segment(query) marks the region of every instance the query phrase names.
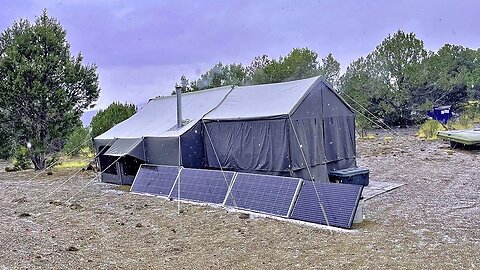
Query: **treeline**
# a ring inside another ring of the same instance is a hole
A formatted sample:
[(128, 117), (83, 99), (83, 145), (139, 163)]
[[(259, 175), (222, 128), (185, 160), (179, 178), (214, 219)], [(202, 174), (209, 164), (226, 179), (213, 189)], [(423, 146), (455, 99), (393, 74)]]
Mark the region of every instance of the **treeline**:
[(228, 85), (245, 85), (260, 84), (280, 82), (295, 80), (320, 75), (333, 83), (338, 83), (340, 75), (340, 63), (330, 54), (323, 58), (319, 62), (317, 53), (307, 48), (294, 48), (287, 56), (276, 59), (272, 59), (265, 55), (255, 57), (249, 66), (244, 67), (243, 65), (234, 63), (235, 64), (224, 65), (220, 62), (216, 64), (208, 71), (201, 75), (199, 79), (191, 81), (183, 75), (180, 80), (180, 85), (184, 86), (184, 91), (189, 92), (211, 88)]
[(402, 126), (414, 124), (423, 119), (427, 110), (435, 106), (450, 105), (460, 109), (468, 100), (480, 99), (480, 49), (472, 49), (457, 45), (444, 44), (437, 52), (427, 51), (422, 40), (418, 39), (415, 34), (398, 31), (392, 35), (387, 36), (371, 53), (352, 62), (347, 68), (345, 73), (340, 75), (340, 63), (330, 54), (320, 60), (316, 52), (307, 48), (295, 48), (287, 56), (272, 60), (266, 55), (255, 57), (249, 66), (244, 67), (240, 64), (225, 65), (220, 62), (194, 81), (182, 76), (180, 83), (187, 92), (228, 85), (243, 85), (281, 82), (311, 77), (319, 75), (332, 84), (360, 114), (358, 120), (361, 125), (370, 124), (361, 114), (372, 115), (389, 125), (397, 125)]

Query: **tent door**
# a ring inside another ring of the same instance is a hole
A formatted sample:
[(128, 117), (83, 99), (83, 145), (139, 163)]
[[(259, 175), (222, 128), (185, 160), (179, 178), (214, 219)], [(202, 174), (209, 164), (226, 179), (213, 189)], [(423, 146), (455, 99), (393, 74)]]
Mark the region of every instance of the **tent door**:
[(120, 177), (120, 184), (123, 185), (131, 185), (141, 164), (144, 164), (145, 162), (141, 160), (134, 157), (127, 156), (123, 156), (118, 162), (117, 164), (119, 179)]

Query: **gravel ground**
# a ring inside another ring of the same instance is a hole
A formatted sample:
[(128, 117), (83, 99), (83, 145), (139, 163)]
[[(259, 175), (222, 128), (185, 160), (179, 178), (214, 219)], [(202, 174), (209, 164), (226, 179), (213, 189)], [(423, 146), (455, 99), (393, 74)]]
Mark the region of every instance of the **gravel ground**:
[[(177, 215), (177, 203), (156, 198), (131, 194), (111, 185), (94, 183), (81, 190), (95, 175), (91, 172), (81, 173), (48, 198), (48, 194), (62, 183), (73, 171), (54, 171), (52, 176), (43, 175), (33, 180), (28, 180), (35, 172), (0, 173), (0, 269), (77, 269), (81, 268), (118, 269), (152, 269), (181, 268), (190, 269), (219, 268), (250, 269), (257, 268), (280, 269), (290, 268), (369, 269), (480, 269), (480, 155), (479, 151), (450, 150), (447, 144), (440, 141), (423, 141), (416, 138), (411, 131), (403, 131), (391, 139), (383, 134), (372, 140), (358, 140), (358, 165), (371, 168), (371, 178), (381, 181), (403, 182), (407, 185), (367, 201), (365, 207), (365, 221), (347, 233), (335, 232), (264, 218), (241, 219), (239, 214), (204, 206), (182, 204), (183, 214)], [(71, 196), (80, 191), (72, 200), (66, 202)]]

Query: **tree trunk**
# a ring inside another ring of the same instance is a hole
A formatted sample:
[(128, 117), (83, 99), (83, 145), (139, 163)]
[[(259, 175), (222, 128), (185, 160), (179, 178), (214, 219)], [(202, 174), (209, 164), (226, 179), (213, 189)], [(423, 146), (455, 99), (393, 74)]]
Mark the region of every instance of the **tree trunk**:
[(45, 168), (46, 159), (46, 155), (44, 154), (33, 154), (32, 156), (31, 154), (31, 159), (34, 165), (36, 171), (37, 170), (41, 170)]

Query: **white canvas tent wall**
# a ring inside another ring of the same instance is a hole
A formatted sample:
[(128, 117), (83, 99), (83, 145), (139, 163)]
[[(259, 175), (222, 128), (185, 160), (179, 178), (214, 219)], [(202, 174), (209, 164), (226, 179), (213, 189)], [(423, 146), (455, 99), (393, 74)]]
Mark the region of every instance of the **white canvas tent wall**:
[[(230, 86), (183, 94), (182, 98), (184, 126), (177, 128), (176, 111), (176, 96), (170, 96), (151, 99), (143, 108), (130, 118), (118, 124), (106, 132), (95, 138), (94, 142), (97, 152), (103, 151), (100, 160), (101, 168), (105, 168), (120, 156), (124, 157), (102, 175), (102, 180), (106, 182), (125, 184), (130, 184), (133, 180), (135, 174), (131, 172), (126, 172), (125, 168), (128, 163), (137, 162), (138, 166), (142, 163), (173, 165), (183, 164), (189, 167), (201, 167), (203, 163), (203, 144), (201, 134), (201, 126), (199, 122), (203, 115), (219, 104), (231, 89)], [(109, 148), (105, 152), (104, 147)]]

